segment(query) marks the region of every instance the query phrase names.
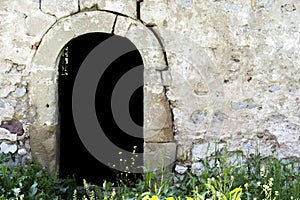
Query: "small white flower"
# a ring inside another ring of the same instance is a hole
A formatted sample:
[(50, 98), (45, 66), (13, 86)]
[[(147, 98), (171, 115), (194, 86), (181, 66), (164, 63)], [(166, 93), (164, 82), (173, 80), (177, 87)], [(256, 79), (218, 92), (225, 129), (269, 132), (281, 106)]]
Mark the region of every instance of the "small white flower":
[(271, 188), (267, 185), (263, 185), (263, 187), (265, 190), (269, 190)]
[(111, 195), (113, 198), (116, 194), (116, 192), (114, 187), (111, 194)]
[(231, 181), (234, 181), (234, 176), (231, 176)]
[(218, 161), (217, 160), (216, 164), (219, 169), (220, 167), (220, 162)]
[(260, 186), (261, 184), (261, 182), (257, 182), (257, 185)]

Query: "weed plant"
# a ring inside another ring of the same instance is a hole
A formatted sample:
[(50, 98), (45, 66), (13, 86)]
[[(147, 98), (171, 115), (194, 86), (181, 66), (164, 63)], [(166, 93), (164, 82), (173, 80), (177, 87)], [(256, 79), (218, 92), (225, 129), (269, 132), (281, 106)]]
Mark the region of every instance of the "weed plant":
[[(299, 159), (289, 160), (281, 160), (275, 157), (263, 158), (257, 150), (254, 154), (245, 155), (241, 152), (230, 152), (225, 148), (220, 150), (216, 148), (214, 154), (200, 161), (204, 167), (201, 174), (197, 177), (191, 169), (183, 175), (178, 174), (165, 171), (164, 166), (156, 170), (144, 173), (142, 178), (134, 183), (127, 179), (126, 172), (119, 180), (117, 184), (117, 189), (113, 188), (113, 184), (106, 182), (100, 190), (102, 195), (98, 195), (99, 199), (103, 199), (112, 200), (116, 199), (133, 200), (159, 200), (163, 199), (170, 200), (236, 200), (242, 199), (249, 200), (281, 200), (300, 199), (300, 188)], [(95, 194), (91, 199), (97, 199)], [(82, 199), (88, 199), (87, 195)]]
[(53, 200), (58, 199), (71, 199), (72, 195), (72, 192), (76, 186), (75, 185), (75, 181), (72, 179), (67, 179), (63, 180), (58, 178), (57, 174), (49, 175), (46, 169), (40, 165), (36, 162), (28, 162), (25, 166), (18, 164), (9, 167), (7, 164), (7, 161), (15, 159), (9, 154), (2, 154), (0, 157), (0, 200), (8, 200), (6, 199), (15, 200), (22, 199), (26, 200), (45, 199)]
[(52, 175), (48, 175), (47, 170), (34, 162), (28, 163), (26, 167), (17, 165), (12, 167), (8, 167), (4, 164), (7, 159), (11, 159), (8, 155), (2, 155), (0, 163), (0, 200), (9, 199), (43, 199), (50, 200), (55, 199), (94, 200), (98, 199), (105, 200), (211, 200), (288, 200), (293, 199), (300, 200), (300, 163), (299, 159), (289, 160), (282, 160), (274, 157), (263, 158), (257, 150), (255, 154), (245, 155), (241, 152), (230, 152), (225, 148), (220, 150), (216, 149), (213, 155), (209, 155), (204, 159), (196, 162), (201, 162), (203, 166), (201, 175), (195, 175), (194, 171), (190, 169), (184, 175), (166, 171), (163, 164), (159, 169), (152, 171), (146, 171), (133, 181), (128, 177), (135, 176), (128, 171), (117, 174), (118, 181), (114, 183), (104, 181), (103, 186), (98, 186), (90, 184), (83, 180), (83, 190), (75, 189), (74, 181), (70, 180), (62, 180), (57, 178), (57, 174)]

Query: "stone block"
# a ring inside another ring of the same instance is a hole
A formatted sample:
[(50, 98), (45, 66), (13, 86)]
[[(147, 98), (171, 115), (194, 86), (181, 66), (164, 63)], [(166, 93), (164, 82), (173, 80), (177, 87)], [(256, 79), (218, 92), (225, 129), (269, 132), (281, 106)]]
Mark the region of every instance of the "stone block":
[(169, 128), (165, 128), (158, 130), (144, 130), (144, 141), (146, 142), (150, 142), (154, 143), (155, 142), (159, 143), (164, 142), (172, 142), (174, 139), (172, 128), (173, 127), (167, 127)]
[(180, 174), (184, 174), (188, 169), (188, 167), (177, 164), (176, 163), (175, 170), (176, 172)]
[(197, 110), (193, 112), (191, 116), (191, 119), (194, 124), (200, 124), (204, 121), (208, 114), (207, 111), (203, 111)]
[(54, 16), (48, 15), (42, 12), (32, 12), (25, 20), (27, 30), (26, 30), (28, 35), (39, 38), (41, 38), (46, 31), (55, 23), (56, 19)]
[[(166, 138), (170, 138), (171, 136), (171, 132), (166, 131), (172, 128), (171, 110), (170, 109), (169, 104), (166, 97), (163, 93), (154, 93), (150, 92), (146, 89), (144, 89), (144, 122), (145, 138), (151, 138), (155, 135), (156, 135), (160, 135), (159, 131), (163, 130), (161, 129), (166, 129), (165, 134), (167, 134)], [(154, 135), (145, 135), (147, 134), (151, 134), (149, 133), (154, 134)]]
[(67, 43), (68, 42), (75, 37), (75, 34), (71, 31), (67, 29), (64, 28), (68, 25), (65, 25), (65, 21), (61, 21), (55, 24), (52, 28), (43, 38), (39, 46), (33, 59), (33, 61), (30, 69), (33, 70), (42, 70), (40, 69), (46, 70), (53, 69), (55, 68), (57, 64), (57, 60), (61, 51)]
[(6, 49), (1, 54), (1, 59), (6, 60), (11, 60), (15, 63), (26, 64), (30, 62), (30, 58), (32, 54), (30, 48), (31, 38), (26, 33), (25, 28), (25, 24), (24, 22), (27, 15), (25, 13), (19, 12), (16, 10), (11, 10), (12, 4), (8, 10), (1, 8), (1, 12), (0, 19), (1, 23), (0, 30), (0, 44), (2, 49)]
[(126, 15), (133, 18), (136, 18), (136, 4), (137, 4), (136, 0), (98, 0), (98, 9), (103, 10), (111, 11), (116, 12), (121, 14)]
[(191, 141), (184, 141), (183, 138), (179, 138), (177, 137), (176, 136), (175, 141), (177, 141), (177, 161), (181, 163), (184, 163), (190, 160), (191, 156), (191, 152), (190, 150), (192, 145), (188, 143), (191, 143)]
[(157, 39), (152, 31), (139, 22), (133, 20), (129, 18), (118, 16), (117, 20), (115, 25), (114, 34), (128, 38), (137, 48), (141, 54), (143, 59), (144, 69), (156, 69), (161, 70), (166, 68), (166, 64), (164, 58), (163, 51)]
[(66, 29), (69, 25), (69, 29), (73, 31), (76, 36), (83, 35), (83, 34), (97, 32), (107, 33), (111, 34), (114, 23), (116, 16), (115, 14), (101, 11), (91, 11), (89, 12), (82, 12), (75, 15), (74, 15), (65, 21), (66, 26), (65, 24)]
[(18, 154), (22, 156), (26, 155), (27, 153), (26, 149), (22, 148), (18, 150)]
[[(10, 1), (5, 0), (3, 1), (0, 2), (7, 2), (6, 7), (7, 5), (8, 11), (10, 8), (14, 8), (12, 10), (21, 14), (21, 13), (27, 15), (27, 16), (35, 12), (39, 12), (39, 1), (35, 0), (23, 0), (21, 5), (20, 2), (16, 0), (8, 0)], [(5, 5), (2, 7), (2, 4), (0, 8), (4, 8)]]
[(125, 37), (130, 28), (130, 27), (132, 24), (136, 24), (139, 23), (134, 20), (133, 19), (121, 16), (118, 16), (116, 21), (114, 30), (114, 34)]
[[(9, 94), (15, 90), (16, 86), (12, 85), (11, 82), (12, 81), (6, 80), (8, 79), (4, 78), (0, 80), (0, 98), (4, 98), (8, 96)], [(1, 74), (0, 77), (1, 78), (2, 78)]]
[(30, 111), (35, 113), (36, 118), (34, 119), (35, 123), (41, 125), (45, 124), (52, 125), (57, 124), (57, 94), (56, 89), (57, 91), (56, 81), (54, 77), (55, 71), (48, 71), (37, 71), (32, 73), (32, 77), (37, 77), (31, 79), (29, 83), (28, 89), (29, 93), (29, 99), (31, 106)]
[[(18, 136), (23, 136), (24, 132), (23, 123), (16, 119), (10, 119), (12, 120), (8, 120), (2, 121), (0, 127), (3, 128), (7, 129), (11, 134), (16, 134)], [(18, 138), (19, 140), (19, 137)]]
[(11, 134), (10, 131), (6, 130), (8, 129), (0, 128), (0, 138), (1, 142), (3, 140), (7, 140), (11, 142), (16, 142), (17, 138), (17, 134)]
[(282, 88), (282, 85), (279, 83), (274, 83), (276, 84), (273, 84), (269, 86), (268, 85), (265, 89), (265, 91), (272, 92), (270, 93), (278, 91)]
[(35, 159), (49, 170), (49, 172), (53, 172), (55, 170), (56, 164), (56, 158), (57, 160), (56, 153), (57, 149), (56, 148), (57, 141), (56, 140), (56, 126), (35, 126), (31, 125), (30, 127), (29, 125), (30, 144), (31, 148), (31, 153), (34, 159)]
[[(147, 44), (141, 44), (141, 46), (144, 45), (143, 48), (139, 48), (139, 50), (143, 58), (143, 62), (145, 69), (146, 69), (165, 70), (167, 67), (164, 58), (163, 52), (161, 48), (160, 47), (156, 48), (147, 47)], [(139, 36), (142, 37), (144, 36)], [(139, 42), (138, 40), (137, 42)]]
[[(166, 26), (169, 17), (168, 2), (167, 0), (160, 1), (150, 0), (146, 0), (148, 1), (143, 1), (141, 5), (141, 19), (147, 24), (156, 25), (160, 25)], [(155, 12), (152, 11), (156, 10), (155, 11)]]
[(205, 167), (202, 162), (197, 162), (193, 163), (191, 167), (192, 173), (198, 176), (202, 174), (204, 172), (205, 168)]
[(239, 102), (231, 102), (231, 107), (233, 110), (246, 109), (252, 109), (256, 107), (257, 107), (257, 106), (253, 100), (254, 99), (246, 99), (246, 100)]
[(96, 7), (97, 7), (97, 0), (80, 0), (80, 10), (90, 9)]
[(163, 85), (160, 72), (158, 71), (153, 69), (151, 70), (144, 69), (144, 85), (151, 86), (149, 87), (158, 86), (156, 87), (162, 88), (161, 86)]
[(27, 91), (25, 87), (24, 86), (19, 88), (18, 88), (12, 93), (13, 97), (17, 98), (21, 98), (25, 95)]
[(15, 144), (9, 144), (5, 142), (2, 142), (0, 145), (0, 153), (6, 153), (4, 154), (9, 153), (10, 153), (14, 154), (17, 150), (17, 145)]
[(205, 157), (209, 156), (215, 151), (215, 147), (213, 143), (209, 144), (211, 143), (199, 143), (201, 144), (197, 144), (193, 145), (192, 152), (192, 156), (194, 161), (198, 161), (205, 158)]
[(45, 36), (42, 41), (37, 51), (33, 61), (32, 68), (40, 69), (56, 69), (57, 61), (59, 54), (65, 45), (71, 40), (76, 37), (87, 33), (96, 32), (111, 33), (115, 18), (114, 14), (104, 12), (96, 11), (92, 11), (88, 12), (82, 12), (71, 16), (71, 17), (63, 19), (57, 22), (52, 28)]
[(174, 143), (145, 143), (144, 146), (144, 163), (147, 170), (151, 171), (157, 169), (161, 169), (163, 165), (166, 170), (171, 170), (175, 162), (176, 158), (176, 144)]
[(58, 18), (59, 18), (70, 15), (78, 11), (79, 11), (78, 0), (42, 0), (41, 3), (41, 7), (42, 11), (49, 14), (54, 15)]
[(166, 71), (161, 71), (162, 83), (163, 85), (168, 87), (172, 85), (172, 80), (173, 82), (172, 76), (169, 70), (164, 70)]
[(5, 103), (1, 106), (0, 107), (0, 121), (12, 119), (14, 115), (15, 111), (14, 107), (7, 103)]

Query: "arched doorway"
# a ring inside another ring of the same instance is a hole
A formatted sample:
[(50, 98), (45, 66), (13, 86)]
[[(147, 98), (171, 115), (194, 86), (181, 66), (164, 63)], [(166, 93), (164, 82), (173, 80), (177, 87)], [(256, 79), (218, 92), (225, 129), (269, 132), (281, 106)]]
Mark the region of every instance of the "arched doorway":
[[(58, 102), (59, 97), (58, 86), (58, 81), (59, 77), (58, 70), (62, 51), (71, 40), (90, 33), (102, 33), (113, 34), (128, 39), (139, 51), (143, 60), (144, 82), (144, 122), (143, 132), (144, 140), (143, 165), (147, 164), (153, 158), (159, 158), (154, 161), (161, 160), (167, 165), (172, 165), (176, 158), (176, 145), (173, 139), (172, 125), (170, 108), (165, 94), (162, 79), (162, 75), (160, 70), (165, 69), (166, 64), (161, 46), (154, 33), (140, 22), (128, 17), (109, 12), (96, 10), (81, 12), (62, 18), (55, 22), (42, 38), (32, 60), (29, 70), (30, 74), (30, 79), (28, 83), (28, 94), (30, 106), (29, 112), (32, 119), (29, 125), (30, 143), (33, 157), (51, 172), (60, 168), (60, 158), (59, 153), (61, 152), (59, 143), (60, 135), (59, 107)], [(132, 98), (129, 103), (129, 110), (135, 110), (136, 105), (134, 100), (141, 90), (139, 88), (136, 92), (132, 93)], [(159, 162), (152, 162), (150, 168), (156, 168), (161, 166)]]
[[(116, 171), (97, 160), (87, 149), (82, 142), (79, 136), (74, 123), (72, 108), (72, 96), (74, 83), (79, 70), (83, 62), (91, 51), (99, 44), (112, 36), (112, 34), (102, 33), (89, 33), (73, 39), (65, 46), (60, 59), (59, 68), (58, 86), (59, 112), (59, 173), (61, 177), (74, 176), (78, 184), (81, 184), (83, 179), (96, 184), (101, 184), (103, 180), (115, 181), (116, 177)], [(117, 146), (127, 151), (132, 151), (133, 147), (137, 146), (136, 152), (143, 153), (143, 132), (141, 131), (139, 137), (133, 137), (125, 133), (117, 124), (112, 114), (111, 103), (112, 94), (115, 87), (122, 76), (132, 69), (143, 64), (142, 57), (137, 49), (119, 57), (110, 64), (106, 69), (101, 77), (97, 87), (97, 91), (95, 95), (95, 107), (97, 114), (98, 120), (106, 136)], [(131, 119), (138, 125), (143, 127), (143, 87), (139, 87), (131, 96), (128, 107)], [(122, 40), (131, 43), (127, 38), (117, 36)], [(143, 79), (143, 71), (136, 79)], [(119, 46), (113, 46), (110, 48), (122, 48)], [(96, 67), (105, 67), (100, 64)], [(98, 144), (101, 145), (101, 140)]]

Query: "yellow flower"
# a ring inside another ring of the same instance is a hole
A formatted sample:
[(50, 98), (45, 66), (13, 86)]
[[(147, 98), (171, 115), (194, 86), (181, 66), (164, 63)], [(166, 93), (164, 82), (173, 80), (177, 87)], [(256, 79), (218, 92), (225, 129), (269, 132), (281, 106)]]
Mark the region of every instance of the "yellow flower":
[(194, 199), (190, 197), (186, 197), (186, 200), (192, 200)]
[(158, 196), (154, 195), (156, 196), (152, 196), (150, 200), (159, 200)]
[(174, 198), (172, 197), (167, 197), (166, 200), (174, 200)]

